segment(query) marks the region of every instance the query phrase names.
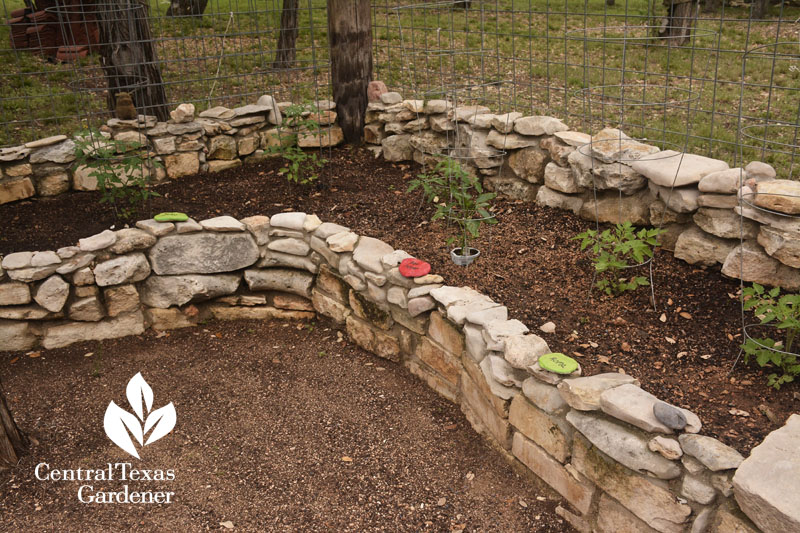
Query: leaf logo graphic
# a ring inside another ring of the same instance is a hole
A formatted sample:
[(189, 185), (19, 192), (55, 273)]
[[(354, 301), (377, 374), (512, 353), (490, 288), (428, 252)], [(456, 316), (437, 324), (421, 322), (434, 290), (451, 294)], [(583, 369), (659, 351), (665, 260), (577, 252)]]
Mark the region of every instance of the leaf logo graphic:
[[(151, 444), (168, 434), (174, 427), (176, 423), (176, 412), (172, 402), (163, 407), (151, 411), (153, 400), (153, 391), (139, 372), (128, 383), (126, 389), (126, 397), (135, 415), (123, 409), (111, 401), (105, 413), (104, 420), (104, 428), (109, 439), (126, 452), (140, 460), (132, 435), (140, 447)], [(143, 438), (150, 432), (146, 442)]]

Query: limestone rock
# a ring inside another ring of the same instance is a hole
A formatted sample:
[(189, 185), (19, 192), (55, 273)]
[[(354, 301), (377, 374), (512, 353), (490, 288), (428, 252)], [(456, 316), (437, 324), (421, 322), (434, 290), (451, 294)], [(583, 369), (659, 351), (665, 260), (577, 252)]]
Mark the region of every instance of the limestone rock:
[(499, 356), (490, 354), (484, 359), (489, 363), (492, 377), (499, 383), (507, 387), (521, 387), (524, 380), (527, 379), (527, 374), (523, 371), (514, 368), (503, 358)]
[(515, 335), (507, 337), (505, 341), (504, 357), (512, 367), (523, 370), (536, 363), (539, 357), (551, 351), (545, 341), (537, 335), (530, 334), (528, 335)]
[(661, 436), (657, 436), (648, 441), (648, 447), (651, 451), (659, 453), (667, 459), (674, 460), (680, 459), (683, 454), (683, 452), (678, 441)]
[(488, 191), (497, 193), (500, 196), (506, 197), (514, 200), (527, 201), (529, 202), (534, 200), (538, 191), (538, 187), (526, 181), (514, 177), (494, 176), (484, 178), (484, 186)]
[(644, 156), (630, 164), (635, 170), (657, 185), (664, 187), (680, 187), (697, 183), (704, 177), (712, 173), (728, 169), (729, 165), (722, 161), (692, 154), (684, 154), (670, 150), (667, 150), (653, 154)]
[(140, 301), (139, 294), (135, 285), (122, 285), (105, 289), (104, 294), (104, 298), (109, 316), (114, 317), (138, 309)]
[(759, 225), (751, 220), (743, 219), (732, 210), (728, 209), (722, 209), (700, 208), (694, 215), (693, 220), (698, 227), (707, 233), (714, 235), (721, 238), (732, 239), (737, 239), (741, 238), (747, 240), (757, 238), (759, 231)]
[(28, 322), (20, 321), (4, 320), (0, 319), (0, 340), (2, 341), (4, 350), (14, 351), (19, 350), (28, 350), (36, 346), (38, 342), (37, 338), (34, 334), (31, 327)]
[(188, 103), (182, 103), (175, 109), (170, 112), (171, 119), (176, 123), (181, 123), (190, 122), (194, 120), (195, 108), (194, 104)]
[(220, 216), (200, 221), (202, 228), (208, 231), (221, 232), (240, 232), (245, 230), (245, 225), (234, 218), (230, 216)]
[(627, 162), (631, 162), (639, 159), (643, 156), (655, 153), (659, 151), (657, 147), (645, 144), (632, 139), (623, 132), (617, 129), (611, 128), (605, 128), (591, 138), (591, 155), (596, 158), (605, 163), (610, 163), (622, 161)]
[(695, 458), (711, 471), (718, 471), (738, 468), (744, 459), (741, 454), (732, 448), (711, 437), (701, 435), (681, 434), (678, 438), (684, 453), (689, 455)]
[(800, 214), (800, 183), (792, 180), (782, 180), (765, 181), (757, 184), (756, 189), (756, 195), (753, 201), (754, 205), (770, 210), (793, 215)]
[(558, 132), (570, 130), (565, 124), (556, 118), (545, 116), (530, 116), (518, 118), (514, 123), (514, 131), (523, 135), (530, 135), (534, 136), (545, 135), (552, 135)]
[(573, 448), (573, 456), (572, 463), (578, 471), (602, 487), (604, 491), (652, 528), (661, 533), (681, 533), (685, 531), (684, 525), (692, 511), (691, 507), (678, 501), (670, 490), (643, 477), (632, 475), (621, 465), (607, 459), (597, 450), (580, 439), (576, 439)]
[(237, 274), (221, 274), (219, 275), (189, 275), (167, 276), (150, 276), (142, 286), (140, 296), (142, 303), (148, 306), (165, 309), (177, 305), (183, 305), (192, 301), (209, 299), (234, 293), (238, 289), (241, 277)]
[(463, 105), (453, 109), (452, 114), (455, 120), (461, 122), (469, 122), (475, 118), (476, 116), (490, 113), (490, 109), (488, 107), (481, 105)]
[(512, 132), (514, 124), (517, 119), (522, 117), (522, 114), (517, 112), (512, 112), (500, 115), (493, 115), (491, 122), (492, 127), (501, 133), (507, 134)]
[(116, 239), (113, 245), (109, 247), (109, 251), (116, 254), (125, 254), (135, 250), (145, 249), (154, 245), (157, 241), (156, 237), (142, 230), (134, 228), (125, 228), (115, 232)]
[(662, 187), (651, 182), (649, 185), (651, 191), (670, 209), (678, 213), (692, 213), (698, 209), (698, 201), (699, 193), (696, 187)]
[(738, 193), (741, 185), (741, 181), (744, 176), (744, 171), (740, 168), (732, 168), (711, 173), (702, 178), (698, 183), (698, 190), (704, 193), (708, 193), (730, 195)]
[(301, 148), (316, 148), (337, 146), (344, 141), (344, 134), (342, 129), (338, 126), (322, 127), (316, 133), (302, 133), (298, 135), (298, 146)]
[(200, 166), (199, 158), (196, 152), (183, 152), (170, 155), (164, 156), (164, 165), (169, 178), (174, 179), (198, 173)]
[(96, 296), (89, 296), (75, 301), (70, 305), (68, 314), (70, 319), (78, 321), (91, 322), (96, 322), (101, 320), (105, 317), (105, 312), (101, 303)]
[(353, 252), (353, 259), (358, 265), (367, 270), (377, 273), (383, 273), (382, 257), (392, 252), (393, 248), (384, 242), (370, 237), (361, 237)]
[(548, 162), (544, 171), (544, 184), (551, 189), (567, 194), (579, 193), (586, 190), (577, 184), (571, 169), (559, 166), (553, 162)]
[(8, 282), (0, 284), (0, 306), (23, 305), (28, 304), (31, 300), (30, 290), (28, 284), (20, 282)]
[(562, 397), (570, 407), (582, 411), (601, 410), (600, 397), (602, 393), (609, 389), (625, 384), (632, 384), (639, 387), (639, 381), (629, 375), (617, 373), (604, 373), (591, 376), (564, 379), (557, 387)]
[[(764, 249), (767, 254), (784, 264), (794, 268), (800, 268), (800, 233), (790, 232), (773, 228), (766, 225), (762, 225), (757, 235), (757, 241)], [(758, 226), (748, 220), (744, 221), (755, 225), (757, 229)]]
[(705, 505), (712, 503), (716, 495), (715, 489), (705, 481), (701, 477), (687, 473), (684, 477), (681, 486), (681, 496), (695, 502)]
[(523, 382), (522, 389), (523, 394), (535, 405), (547, 413), (555, 415), (562, 415), (569, 410), (569, 406), (564, 400), (556, 387), (542, 382), (535, 378), (529, 377)]
[(737, 245), (737, 241), (722, 239), (704, 232), (695, 226), (693, 226), (680, 234), (675, 245), (674, 252), (675, 257), (683, 260), (690, 264), (699, 264), (707, 266), (712, 266), (718, 263), (725, 263), (727, 258)]
[[(653, 410), (654, 403), (661, 402), (653, 395), (632, 384), (626, 384), (607, 390), (601, 394), (600, 399), (601, 410), (609, 415), (650, 432), (671, 434), (673, 430), (656, 419)], [(699, 432), (701, 425), (699, 418), (688, 410), (680, 409), (687, 420), (686, 431), (694, 433)]]
[(734, 492), (736, 500), (753, 522), (766, 533), (780, 533), (800, 530), (800, 491), (798, 487), (800, 480), (800, 458), (797, 453), (797, 444), (800, 440), (800, 415), (792, 414), (783, 427), (770, 433), (763, 442), (754, 448), (748, 458), (742, 462), (733, 478)]
[(413, 148), (410, 143), (411, 135), (405, 134), (400, 135), (392, 135), (385, 138), (380, 142), (383, 149), (383, 155), (385, 160), (394, 162), (411, 160), (413, 155)]
[(571, 424), (587, 438), (592, 444), (618, 462), (634, 471), (662, 479), (673, 479), (679, 477), (683, 471), (679, 465), (649, 450), (648, 445), (649, 438), (641, 432), (631, 430), (621, 424), (578, 411), (573, 410), (567, 414), (566, 419)]
[(515, 150), (530, 147), (535, 147), (539, 144), (537, 139), (533, 137), (519, 135), (514, 133), (504, 134), (492, 129), (488, 134), (486, 140), (487, 145), (502, 151)]
[(152, 219), (148, 219), (146, 220), (141, 220), (136, 222), (136, 227), (145, 231), (157, 237), (165, 235), (173, 231), (175, 227), (173, 223), (169, 222), (159, 222)]
[(61, 311), (69, 295), (69, 284), (62, 279), (60, 275), (53, 275), (46, 280), (33, 291), (33, 299), (41, 306), (51, 312), (55, 313)]
[(401, 103), (403, 99), (399, 93), (395, 92), (385, 92), (380, 95), (380, 100), (383, 104), (387, 105), (391, 105)]
[(614, 163), (608, 164), (592, 158), (582, 153), (581, 148), (569, 154), (568, 161), (578, 185), (590, 189), (595, 188), (599, 190), (611, 189), (620, 191), (626, 195), (631, 195), (644, 188), (647, 184), (647, 180), (629, 166), (621, 163)]
[(33, 267), (39, 267), (52, 265), (61, 263), (61, 259), (56, 252), (50, 251), (41, 251), (35, 252), (31, 260), (30, 265)]
[(96, 284), (101, 287), (141, 281), (148, 277), (151, 271), (150, 265), (143, 253), (132, 253), (134, 254), (125, 255), (100, 263), (94, 268), (94, 272)]
[(78, 246), (81, 251), (86, 252), (101, 250), (109, 247), (115, 243), (117, 238), (115, 232), (110, 230), (105, 230), (102, 232), (90, 237), (79, 240)]
[(619, 194), (612, 191), (604, 191), (594, 197), (590, 196), (581, 206), (579, 215), (586, 220), (596, 220), (614, 224), (628, 221), (637, 226), (645, 226), (649, 224), (650, 211), (649, 206), (653, 199), (647, 188), (643, 190), (630, 196), (624, 195), (620, 198)]
[(548, 154), (540, 148), (530, 147), (513, 152), (509, 157), (508, 161), (508, 165), (516, 176), (531, 183), (543, 183), (545, 172), (545, 168), (549, 160)]
[(310, 273), (292, 269), (272, 268), (260, 270), (254, 269), (245, 270), (244, 278), (250, 290), (258, 291), (263, 290), (271, 290), (287, 292), (308, 298), (311, 296), (311, 287), (315, 277)]
[(76, 143), (69, 138), (59, 143), (42, 148), (33, 152), (30, 156), (30, 163), (44, 163), (49, 162), (63, 164), (70, 163), (76, 159), (75, 151)]
[(723, 264), (722, 273), (727, 276), (734, 278), (740, 278), (747, 282), (754, 282), (769, 286), (779, 286), (789, 291), (795, 291), (800, 289), (800, 272), (796, 269), (785, 265), (766, 254), (759, 244), (754, 241), (746, 241), (741, 245), (735, 247), (730, 253)]
[(158, 275), (188, 274), (192, 273), (205, 274), (234, 271), (250, 266), (258, 260), (260, 253), (252, 235), (244, 232), (205, 232), (200, 233), (177, 235), (170, 235), (163, 237), (149, 250), (148, 255), (154, 271)]
[(776, 170), (769, 164), (758, 161), (752, 161), (744, 168), (748, 179), (754, 179), (757, 181), (766, 181), (775, 179), (777, 175)]
[(35, 189), (30, 179), (26, 177), (20, 180), (11, 181), (0, 184), (0, 204), (4, 204), (33, 196), (35, 195)]
[(72, 323), (50, 326), (45, 329), (42, 346), (47, 349), (59, 348), (77, 342), (108, 339), (140, 334), (144, 332), (144, 318), (141, 311), (94, 323)]
[[(495, 351), (503, 351), (505, 348), (505, 340), (509, 337), (528, 333), (528, 328), (518, 320), (513, 319), (511, 320), (494, 320), (485, 325), (483, 331), (484, 340), (486, 341), (488, 349)], [(431, 291), (432, 295), (436, 291)]]
[(576, 214), (580, 212), (584, 203), (584, 198), (581, 196), (572, 196), (553, 190), (546, 186), (539, 187), (536, 197), (536, 204), (558, 209), (562, 209), (571, 211)]

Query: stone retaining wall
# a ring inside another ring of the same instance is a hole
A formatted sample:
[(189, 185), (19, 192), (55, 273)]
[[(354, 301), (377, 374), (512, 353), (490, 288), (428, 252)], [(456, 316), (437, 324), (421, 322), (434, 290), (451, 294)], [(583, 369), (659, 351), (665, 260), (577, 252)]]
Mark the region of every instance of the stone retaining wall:
[(660, 401), (640, 388), (635, 377), (619, 374), (558, 376), (539, 367), (537, 358), (550, 351), (545, 341), (508, 316), (507, 308), (470, 288), (445, 286), (441, 277), (433, 274), (411, 279), (399, 274), (398, 264), (409, 255), (385, 243), (302, 213), (286, 212), (269, 217), (255, 216), (239, 220), (225, 216), (199, 222), (163, 223), (145, 219), (132, 228), (103, 232), (56, 251), (17, 252), (0, 261), (0, 344), (5, 351), (63, 347), (75, 342), (140, 334), (148, 327), (160, 330), (192, 326), (205, 319), (312, 319), (317, 312), (344, 326), (351, 341), (378, 356), (402, 364), (441, 395), (459, 405), (472, 425), (511, 461), (521, 463), (563, 496), (566, 503), (557, 512), (583, 532), (754, 532), (786, 532), (800, 529), (800, 467), (797, 451), (800, 440), (800, 416), (792, 415), (786, 426), (770, 434), (747, 459), (715, 439), (699, 435), (702, 423), (692, 412)]
[[(613, 223), (628, 221), (641, 226), (663, 226), (662, 246), (690, 264), (709, 266), (720, 264), (724, 275), (739, 279), (740, 255), (744, 255), (744, 280), (794, 290), (800, 289), (800, 220), (783, 215), (800, 215), (800, 183), (776, 179), (776, 170), (764, 162), (751, 162), (743, 169), (731, 169), (726, 162), (705, 157), (665, 150), (633, 140), (619, 130), (608, 128), (591, 135), (575, 131), (556, 118), (512, 113), (497, 115), (479, 104), (454, 109), (445, 100), (403, 100), (401, 94), (390, 92), (375, 96), (368, 108), (364, 137), (387, 161), (415, 161), (422, 163), (434, 158), (430, 154), (454, 152), (471, 157), (487, 188), (513, 198), (571, 211), (585, 219)], [(738, 199), (742, 179), (744, 183), (745, 203)], [(779, 212), (774, 214), (756, 209), (753, 205)]]
[[(282, 112), (291, 102), (276, 103), (270, 95), (263, 95), (253, 104), (231, 109), (220, 106), (203, 111), (196, 117), (193, 104), (180, 104), (168, 122), (157, 122), (156, 117), (140, 115), (136, 120), (111, 119), (99, 129), (103, 136), (128, 143), (137, 143), (150, 149), (150, 159), (161, 165), (148, 165), (137, 171), (148, 175), (154, 183), (203, 172), (215, 172), (239, 166), (244, 162), (260, 162), (267, 156), (263, 151), (282, 142), (277, 128), (282, 122)], [(75, 164), (75, 142), (63, 134), (26, 143), (19, 146), (0, 149), (0, 204), (37, 196), (53, 196), (72, 190), (89, 191), (98, 190), (97, 180), (90, 175), (93, 169)], [(320, 126), (320, 130), (299, 135), (297, 143), (304, 148), (333, 146), (343, 141), (343, 132), (336, 124), (335, 103), (328, 101), (320, 101), (313, 104), (313, 118)]]

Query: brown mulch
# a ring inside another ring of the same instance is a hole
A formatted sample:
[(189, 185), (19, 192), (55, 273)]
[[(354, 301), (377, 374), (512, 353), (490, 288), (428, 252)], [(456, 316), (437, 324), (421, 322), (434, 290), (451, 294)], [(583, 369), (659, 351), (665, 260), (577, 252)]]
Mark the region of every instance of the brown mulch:
[[(0, 369), (0, 375), (17, 422), (38, 442), (15, 469), (0, 474), (0, 531), (172, 531), (225, 531), (229, 521), (236, 532), (337, 532), (398, 531), (463, 532), (572, 531), (553, 511), (561, 498), (528, 472), (516, 471), (471, 428), (458, 407), (441, 398), (401, 366), (388, 362), (340, 340), (327, 319), (310, 325), (280, 322), (210, 323), (199, 327), (98, 343), (87, 342), (21, 359)], [(139, 371), (154, 391), (153, 410), (172, 402), (178, 415), (174, 431), (140, 450), (141, 461), (126, 454), (107, 439), (102, 428), (105, 409), (110, 401), (131, 412), (125, 393), (127, 381)], [(37, 464), (48, 463), (47, 470), (101, 469), (122, 461), (139, 470), (174, 470), (174, 481), (45, 481), (34, 478)], [(83, 504), (76, 498), (81, 485), (91, 485), (84, 495), (121, 490), (127, 484), (130, 491), (174, 491), (170, 504)]]
[[(345, 224), (361, 234), (379, 238), (432, 264), (434, 272), (441, 274), (450, 285), (470, 285), (509, 307), (510, 316), (521, 320), (546, 339), (551, 349), (577, 357), (587, 374), (621, 370), (638, 378), (644, 388), (662, 399), (695, 411), (704, 422), (703, 433), (714, 436), (746, 453), (797, 409), (798, 387), (794, 382), (777, 391), (767, 387), (764, 371), (740, 362), (733, 368), (741, 340), (741, 309), (736, 295), (740, 283), (722, 277), (717, 269), (695, 268), (658, 251), (654, 263), (654, 288), (659, 312), (653, 312), (647, 288), (613, 299), (589, 292), (593, 264), (570, 237), (594, 225), (569, 213), (502, 199), (496, 202), (499, 224), (484, 228), (476, 246), (483, 251), (480, 260), (466, 269), (451, 264), (445, 240), (449, 234), (445, 225), (428, 222), (433, 210), (416, 194), (404, 194), (409, 179), (418, 172), (416, 165), (392, 164), (376, 159), (365, 149), (345, 148), (333, 150), (316, 186), (306, 187), (292, 185), (277, 174), (278, 160), (212, 175), (183, 178), (157, 188), (163, 196), (152, 201), (151, 212), (182, 211), (197, 219), (226, 214), (238, 217), (292, 210), (316, 213), (323, 220)], [(75, 193), (64, 196), (0, 206), (0, 218), (3, 222), (0, 252), (56, 248), (103, 230), (115, 222), (107, 205), (97, 203), (96, 193)], [(538, 327), (549, 320), (556, 324), (555, 334), (541, 334)], [(663, 312), (667, 322), (658, 320)]]

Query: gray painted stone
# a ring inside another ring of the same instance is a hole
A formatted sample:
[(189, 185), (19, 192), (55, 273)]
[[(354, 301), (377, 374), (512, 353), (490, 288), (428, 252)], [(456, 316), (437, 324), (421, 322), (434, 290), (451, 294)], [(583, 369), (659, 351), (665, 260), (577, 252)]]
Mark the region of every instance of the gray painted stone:
[(258, 260), (260, 253), (252, 236), (248, 233), (227, 233), (206, 232), (193, 234), (171, 235), (163, 237), (149, 250), (148, 255), (155, 273), (161, 275), (192, 274), (207, 274), (233, 271), (251, 266)]
[(686, 418), (680, 410), (664, 402), (658, 402), (653, 405), (653, 413), (657, 420), (671, 429), (676, 430), (682, 430), (687, 424)]

